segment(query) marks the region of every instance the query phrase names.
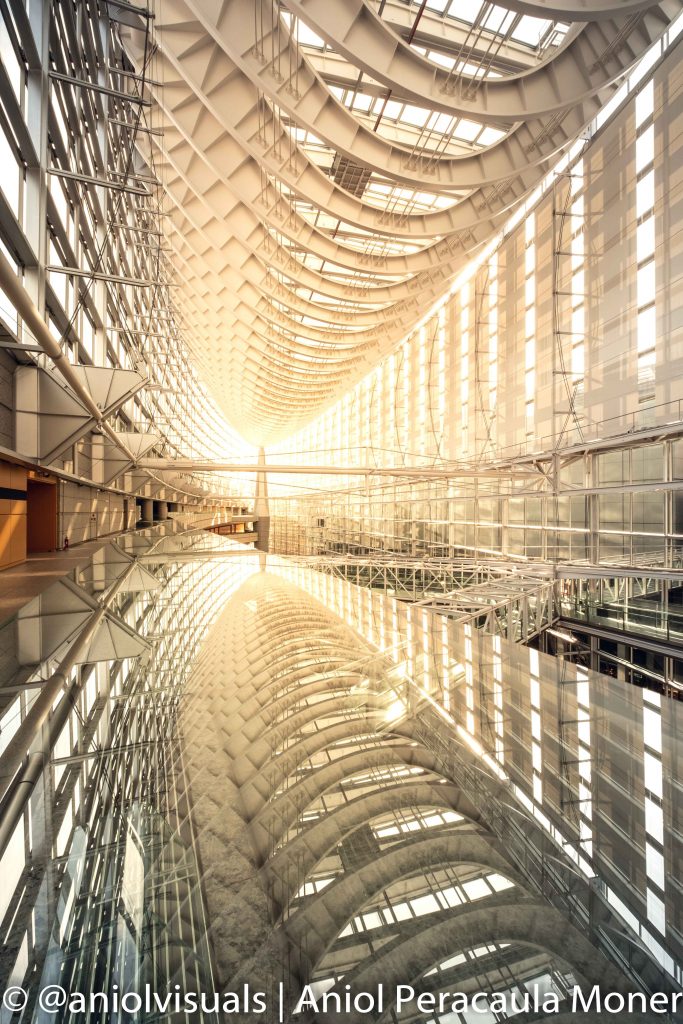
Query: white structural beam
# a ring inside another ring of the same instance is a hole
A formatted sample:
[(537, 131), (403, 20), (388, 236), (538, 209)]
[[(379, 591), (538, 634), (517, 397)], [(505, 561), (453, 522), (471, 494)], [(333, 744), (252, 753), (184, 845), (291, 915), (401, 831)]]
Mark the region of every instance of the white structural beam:
[(623, 45), (630, 32), (656, 33), (669, 19), (668, 4), (642, 5), (636, 16), (631, 12), (603, 20), (576, 34), (549, 63), (507, 78), (481, 79), (466, 75), (454, 75), (421, 56), (393, 32), (364, 0), (289, 0), (288, 6), (340, 53), (375, 79), (423, 104), (427, 101), (433, 109), (466, 116), (480, 116), (483, 112), (489, 121), (508, 121), (548, 115), (583, 101), (614, 81), (637, 56), (633, 47)]
[[(552, 159), (569, 147), (597, 115), (625, 73), (666, 30), (683, 6), (680, 0), (606, 0), (591, 6), (581, 0), (514, 4), (505, 29), (421, 8), (418, 15), (391, 3), (376, 11), (363, 0), (294, 0), (286, 6), (263, 0), (257, 18), (245, 17), (242, 0), (209, 5), (198, 0), (166, 0), (153, 22), (157, 68), (148, 88), (162, 134), (146, 136), (141, 146), (166, 186), (168, 232), (178, 273), (177, 301), (192, 327), (191, 348), (230, 423), (257, 446), (274, 444), (320, 412), (401, 341), (522, 200), (543, 180)], [(535, 51), (510, 30), (528, 13), (548, 20), (551, 42)], [(384, 106), (391, 95), (392, 105), (424, 112), (423, 129), (410, 132), (410, 117), (392, 121)], [(424, 31), (447, 62), (442, 67), (418, 50), (415, 30)], [(141, 31), (129, 30), (125, 45), (140, 65), (144, 48)], [(481, 142), (464, 142), (455, 129), (460, 120), (483, 131)], [(365, 114), (349, 100), (353, 79), (372, 105)], [(386, 201), (377, 198), (377, 182), (386, 188)], [(334, 86), (335, 72), (342, 73), (344, 88)]]
[[(367, 466), (278, 464), (271, 463), (265, 467), (268, 473), (273, 474), (367, 476), (384, 476), (418, 478), (482, 477), (506, 478), (515, 477), (527, 478), (531, 476), (538, 477), (538, 471), (533, 468), (522, 469), (490, 468), (475, 469), (470, 467), (448, 466), (413, 466), (381, 467)], [(185, 472), (241, 474), (239, 473), (263, 473), (265, 466), (261, 463), (246, 464), (197, 460), (140, 460), (139, 468), (174, 469)]]

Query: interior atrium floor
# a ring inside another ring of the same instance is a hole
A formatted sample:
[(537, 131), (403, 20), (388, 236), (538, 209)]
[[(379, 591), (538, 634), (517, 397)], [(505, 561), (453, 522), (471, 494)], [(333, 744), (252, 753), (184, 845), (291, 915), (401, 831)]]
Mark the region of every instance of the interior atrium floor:
[[(42, 563), (58, 578), (20, 608), (1, 630), (4, 762), (11, 764), (0, 783), (12, 806), (4, 898), (13, 915), (0, 964), (9, 967), (32, 929), (34, 968), (28, 998), (35, 1001), (55, 977), (67, 992), (101, 991), (109, 1001), (120, 991), (205, 993), (196, 1020), (253, 1024), (277, 1012), (284, 1021), (344, 1022), (366, 1004), (370, 1020), (414, 1024), (471, 1024), (485, 1005), (507, 1006), (498, 1019), (618, 1021), (620, 1000), (676, 991), (669, 972), (679, 953), (675, 930), (656, 951), (648, 941), (646, 853), (615, 839), (616, 830), (634, 829), (649, 809), (655, 772), (680, 785), (680, 704), (424, 608), (416, 615), (411, 603), (315, 569), (309, 561), (249, 551), (233, 540), (169, 523)], [(46, 699), (51, 699), (54, 741), (26, 763), (20, 752), (44, 720)], [(661, 804), (664, 843), (679, 843), (669, 803)], [(611, 999), (577, 1017), (576, 1006), (596, 988)], [(645, 772), (651, 790), (623, 792), (623, 779)], [(602, 793), (620, 787), (619, 805), (585, 794), (596, 783)], [(634, 1022), (650, 1021), (649, 1004), (635, 1004)], [(20, 843), (27, 814), (33, 839), (30, 852)], [(653, 715), (661, 738), (657, 755), (652, 747)], [(56, 1019), (76, 1022), (78, 1015), (61, 1009)]]

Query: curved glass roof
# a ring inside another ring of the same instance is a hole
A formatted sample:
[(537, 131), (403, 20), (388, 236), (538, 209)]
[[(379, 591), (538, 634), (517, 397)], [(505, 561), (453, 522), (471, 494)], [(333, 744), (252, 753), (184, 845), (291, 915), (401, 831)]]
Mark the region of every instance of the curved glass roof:
[[(551, 158), (574, 141), (651, 39), (666, 29), (665, 5), (626, 0), (596, 5), (589, 15), (580, 2), (494, 4), (480, 0), (368, 0), (352, 9), (341, 0), (262, 1), (247, 18), (241, 0), (226, 0), (217, 14), (191, 0), (174, 0), (161, 6), (154, 21), (154, 121), (163, 134), (147, 136), (166, 193), (169, 233), (182, 274), (180, 297), (204, 375), (230, 421), (254, 444), (273, 444), (314, 416), (400, 341), (510, 212), (541, 181)], [(133, 53), (142, 46), (131, 29), (129, 43)], [(424, 305), (409, 302), (418, 286)], [(549, 126), (562, 124), (561, 141)], [(279, 389), (287, 401), (272, 401)]]

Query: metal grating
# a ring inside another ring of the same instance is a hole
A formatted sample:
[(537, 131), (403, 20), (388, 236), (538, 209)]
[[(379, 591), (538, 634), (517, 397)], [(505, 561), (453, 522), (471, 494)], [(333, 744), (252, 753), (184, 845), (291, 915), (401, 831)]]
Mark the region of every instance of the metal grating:
[(347, 191), (359, 197), (363, 195), (371, 176), (371, 170), (365, 166), (357, 164), (341, 154), (336, 152), (332, 166), (332, 175), (335, 183)]

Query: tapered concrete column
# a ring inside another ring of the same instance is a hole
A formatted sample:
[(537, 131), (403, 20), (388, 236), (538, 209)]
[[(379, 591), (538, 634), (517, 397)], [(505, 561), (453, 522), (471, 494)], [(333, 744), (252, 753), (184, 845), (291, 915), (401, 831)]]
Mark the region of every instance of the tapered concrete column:
[[(258, 540), (255, 545), (257, 550), (264, 551), (269, 551), (269, 535), (270, 521), (266, 472), (259, 471), (256, 475), (255, 510), (256, 527), (258, 534)], [(265, 468), (266, 462), (264, 448), (259, 448), (258, 465)]]
[(168, 519), (168, 502), (159, 500), (154, 502), (154, 521), (164, 521)]
[(149, 526), (153, 524), (154, 518), (154, 503), (152, 499), (145, 498), (141, 501), (140, 510), (139, 524), (145, 526)]

